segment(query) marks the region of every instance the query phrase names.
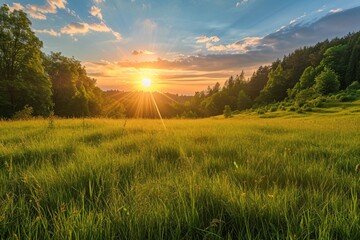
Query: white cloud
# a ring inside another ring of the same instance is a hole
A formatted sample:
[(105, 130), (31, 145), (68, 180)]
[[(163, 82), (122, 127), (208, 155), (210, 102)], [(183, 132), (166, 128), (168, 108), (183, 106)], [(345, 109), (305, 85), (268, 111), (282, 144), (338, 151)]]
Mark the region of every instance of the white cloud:
[(112, 33), (116, 40), (120, 41), (122, 38), (121, 34), (113, 30), (104, 23), (103, 22), (98, 24), (96, 23), (90, 24), (83, 22), (79, 22), (77, 23), (73, 23), (69, 24), (61, 29), (61, 33), (66, 34), (72, 36), (81, 34), (84, 35), (91, 31), (96, 32), (108, 32)]
[(105, 3), (105, 0), (94, 0), (94, 3), (98, 3), (97, 4), (101, 3)]
[(243, 39), (234, 43), (225, 45), (213, 45), (212, 43), (208, 43), (206, 46), (209, 51), (226, 51), (231, 52), (235, 51), (236, 52), (240, 52), (245, 53), (252, 50), (255, 50), (257, 46), (259, 46), (262, 44), (261, 41), (264, 38), (258, 37), (246, 37), (248, 38), (243, 38)]
[(94, 23), (95, 24), (90, 24), (83, 22), (81, 23), (73, 23), (69, 24), (61, 29), (61, 33), (71, 35), (81, 34), (85, 34), (89, 32), (89, 31), (102, 32), (111, 32), (111, 30), (108, 26), (103, 23), (98, 24)]
[(56, 37), (60, 37), (61, 35), (61, 34), (57, 32), (52, 29), (46, 29), (40, 30), (34, 29), (33, 31), (37, 33), (41, 33), (50, 35)]
[(118, 32), (111, 30), (112, 35), (113, 34), (117, 41), (123, 40), (122, 39), (122, 35)]
[(99, 18), (101, 21), (103, 18), (102, 13), (100, 8), (96, 7), (97, 6), (92, 6), (90, 11), (89, 13), (93, 16)]
[(47, 0), (45, 4), (45, 5), (40, 6), (36, 5), (28, 4), (25, 7), (19, 3), (13, 3), (13, 5), (9, 7), (11, 11), (16, 10), (22, 10), (27, 13), (30, 17), (35, 19), (44, 20), (46, 19), (46, 14), (52, 13), (53, 14), (57, 13), (57, 9), (66, 9), (67, 0)]
[(279, 32), (286, 28), (286, 26), (281, 26), (280, 28), (275, 31), (278, 32)]
[(343, 9), (342, 8), (339, 8), (331, 10), (328, 12), (333, 13), (337, 13), (343, 11)]
[(303, 14), (303, 15), (294, 19), (289, 22), (290, 25), (296, 23), (300, 20), (306, 17), (306, 13)]
[(196, 38), (196, 43), (202, 43), (213, 42), (217, 42), (221, 40), (216, 36), (206, 37), (208, 36), (201, 36)]
[(24, 10), (24, 6), (23, 6), (19, 3), (13, 3), (13, 5), (12, 6), (8, 5), (8, 6), (11, 11), (18, 10)]
[(240, 2), (238, 2), (236, 3), (236, 7), (240, 7), (238, 6), (243, 5), (247, 3), (248, 3), (249, 0), (244, 0)]

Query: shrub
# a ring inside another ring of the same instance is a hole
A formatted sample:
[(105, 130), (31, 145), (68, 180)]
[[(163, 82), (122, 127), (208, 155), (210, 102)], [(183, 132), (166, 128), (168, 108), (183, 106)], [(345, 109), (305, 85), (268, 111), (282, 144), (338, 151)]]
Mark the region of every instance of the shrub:
[(277, 111), (277, 107), (275, 106), (271, 106), (270, 108), (270, 112), (274, 112)]
[(295, 100), (296, 104), (299, 106), (303, 106), (306, 102), (315, 98), (318, 97), (319, 94), (312, 88), (308, 88), (301, 91), (296, 95)]
[(292, 112), (296, 111), (297, 108), (294, 106), (290, 106), (288, 109), (288, 111), (292, 111)]
[(260, 108), (258, 109), (257, 109), (256, 113), (260, 115), (265, 114), (265, 113), (264, 109)]
[(191, 111), (184, 111), (181, 116), (181, 118), (193, 119), (197, 118), (197, 114), (190, 110)]
[(225, 107), (223, 113), (225, 118), (229, 118), (233, 116), (232, 115), (231, 109), (229, 105), (225, 105)]
[(325, 68), (315, 79), (316, 85), (315, 83), (315, 88), (317, 91), (318, 92), (325, 95), (336, 92), (339, 90), (340, 84), (337, 74), (332, 70), (328, 68)]
[(360, 83), (357, 81), (353, 81), (347, 88), (346, 90), (349, 91), (355, 91), (359, 89), (360, 89)]
[(25, 105), (23, 109), (17, 112), (13, 115), (13, 119), (18, 120), (27, 120), (32, 118), (33, 110), (33, 108), (31, 106), (27, 105)]

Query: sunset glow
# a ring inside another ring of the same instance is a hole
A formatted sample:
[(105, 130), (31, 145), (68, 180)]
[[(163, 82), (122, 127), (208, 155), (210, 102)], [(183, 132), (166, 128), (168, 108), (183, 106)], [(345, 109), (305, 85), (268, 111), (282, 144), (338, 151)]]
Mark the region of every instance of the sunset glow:
[[(315, 44), (320, 41), (340, 36), (359, 30), (357, 18), (349, 17), (348, 10), (360, 5), (358, 0), (288, 1), (275, 0), (193, 1), (188, 0), (178, 1), (168, 1), (130, 0), (126, 1), (104, 0), (79, 1), (61, 0), (17, 0), (3, 0), (12, 9), (20, 9), (26, 12), (33, 24), (32, 28), (35, 33), (44, 43), (44, 53), (61, 52), (66, 56), (74, 56), (82, 62), (90, 76), (96, 79), (99, 87), (104, 90), (116, 89), (124, 91), (131, 91), (139, 88), (138, 84), (145, 76), (152, 80), (156, 75), (156, 89), (167, 92), (191, 95), (196, 91), (201, 91), (218, 82), (222, 84), (232, 75), (240, 74), (243, 69), (247, 78), (251, 77), (254, 71), (261, 65), (267, 65), (298, 48)], [(150, 88), (149, 84), (140, 84), (142, 88)], [(153, 82), (151, 89), (155, 87)]]
[(142, 84), (143, 88), (148, 89), (151, 87), (152, 83), (151, 79), (147, 78), (143, 78), (145, 79), (142, 79)]

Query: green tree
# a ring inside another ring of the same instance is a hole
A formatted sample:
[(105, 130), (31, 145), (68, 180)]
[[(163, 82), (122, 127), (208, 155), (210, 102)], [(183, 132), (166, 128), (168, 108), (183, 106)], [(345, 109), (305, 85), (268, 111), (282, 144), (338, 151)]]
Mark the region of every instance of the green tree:
[(256, 72), (254, 72), (247, 85), (245, 90), (252, 100), (256, 99), (259, 95), (261, 90), (265, 87), (268, 81), (268, 76), (271, 70), (271, 67), (269, 66), (260, 66)]
[(229, 105), (225, 105), (223, 112), (225, 118), (228, 118), (232, 117), (232, 113), (231, 108)]
[(346, 83), (345, 79), (346, 73), (348, 66), (348, 45), (344, 44), (341, 44), (327, 49), (321, 62), (321, 65), (328, 68), (332, 69), (338, 76), (341, 84), (341, 88), (344, 89), (347, 87), (348, 83)]
[(51, 94), (51, 83), (44, 71), (42, 63), (41, 54), (42, 43), (31, 30), (31, 23), (24, 12), (16, 10), (10, 11), (7, 5), (3, 5), (0, 9), (0, 101), (0, 116), (6, 117), (10, 117), (16, 112), (21, 110), (26, 105), (32, 107), (35, 115), (47, 115), (51, 109), (52, 105)]
[(242, 90), (241, 90), (238, 95), (237, 100), (237, 108), (238, 110), (242, 110), (250, 108), (252, 106), (252, 102), (249, 96)]
[(328, 68), (325, 68), (324, 71), (319, 74), (315, 79), (315, 88), (317, 91), (318, 92), (325, 95), (327, 94), (334, 93), (338, 91), (340, 86), (340, 82), (339, 82), (337, 74), (332, 70)]
[(315, 82), (315, 78), (317, 74), (317, 73), (314, 67), (310, 66), (309, 67), (305, 69), (299, 80), (294, 87), (294, 88), (289, 91), (289, 97), (293, 98), (297, 94), (301, 91), (309, 88), (313, 86)]
[(360, 56), (360, 36), (357, 41), (355, 43), (352, 50), (347, 68), (346, 72), (345, 81), (346, 85), (348, 85), (353, 81), (360, 81), (360, 75), (356, 73), (359, 71), (360, 71), (360, 60), (359, 62)]
[(68, 117), (93, 116), (100, 115), (102, 110), (103, 97), (100, 89), (96, 87), (96, 80), (88, 77), (85, 69), (77, 59), (62, 56), (61, 53), (52, 53), (48, 56), (44, 57), (45, 69), (52, 82), (53, 88), (54, 110), (56, 115)]
[(286, 91), (288, 86), (287, 83), (288, 72), (283, 70), (281, 64), (279, 64), (276, 69), (271, 70), (269, 74), (269, 80), (266, 85), (264, 89), (260, 92), (260, 96), (258, 97), (257, 102), (261, 104), (268, 103), (270, 103), (274, 101), (278, 101), (283, 100), (286, 96), (287, 95)]

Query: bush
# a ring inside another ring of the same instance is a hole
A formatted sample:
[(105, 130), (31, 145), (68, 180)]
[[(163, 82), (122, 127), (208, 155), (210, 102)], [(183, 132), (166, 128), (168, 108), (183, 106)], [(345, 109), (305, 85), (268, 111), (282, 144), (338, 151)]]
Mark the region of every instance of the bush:
[(229, 118), (233, 116), (232, 115), (231, 109), (229, 105), (225, 105), (225, 107), (223, 113), (225, 118)]
[(293, 112), (297, 110), (297, 108), (293, 106), (292, 106), (288, 108), (288, 111), (292, 111)]
[(346, 90), (349, 91), (355, 91), (360, 89), (360, 83), (357, 81), (353, 81), (347, 88)]
[(256, 112), (256, 113), (260, 115), (265, 114), (265, 110), (261, 108), (258, 108)]
[(338, 91), (340, 86), (340, 82), (336, 73), (332, 70), (328, 68), (325, 68), (315, 79), (316, 85), (315, 83), (315, 88), (317, 91), (318, 92), (325, 95), (332, 93), (334, 93)]
[(181, 118), (190, 119), (194, 119), (198, 117), (197, 114), (190, 110), (191, 111), (184, 111), (181, 116)]
[(269, 111), (272, 112), (276, 112), (277, 111), (277, 107), (275, 106), (271, 106)]
[(23, 109), (17, 112), (13, 115), (13, 119), (16, 120), (27, 120), (32, 118), (33, 110), (33, 108), (31, 106), (27, 105), (25, 105)]
[(306, 112), (311, 112), (312, 110), (312, 108), (307, 106), (308, 107), (303, 107), (303, 110)]
[(303, 90), (298, 93), (295, 98), (295, 101), (297, 105), (301, 107), (302, 106), (308, 101), (313, 99), (319, 96), (319, 95), (313, 88), (309, 88), (304, 90)]

